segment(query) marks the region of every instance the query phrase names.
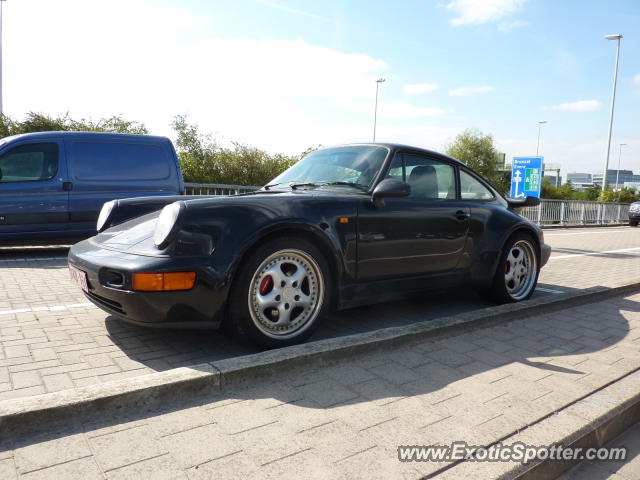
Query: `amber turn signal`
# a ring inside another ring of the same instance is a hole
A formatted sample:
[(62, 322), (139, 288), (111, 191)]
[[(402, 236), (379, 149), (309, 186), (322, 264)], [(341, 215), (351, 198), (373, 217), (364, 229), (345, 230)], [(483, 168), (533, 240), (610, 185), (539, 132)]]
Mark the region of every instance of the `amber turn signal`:
[(196, 272), (172, 272), (170, 273), (134, 273), (132, 277), (132, 289), (136, 291), (165, 291), (188, 290), (194, 287), (196, 276)]

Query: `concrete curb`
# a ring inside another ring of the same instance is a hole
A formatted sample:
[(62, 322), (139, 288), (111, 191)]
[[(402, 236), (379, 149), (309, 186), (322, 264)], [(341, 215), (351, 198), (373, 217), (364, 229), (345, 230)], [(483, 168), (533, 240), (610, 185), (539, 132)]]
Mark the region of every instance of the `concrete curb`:
[[(640, 393), (637, 387), (640, 383), (640, 371), (636, 370), (602, 388), (567, 406), (516, 434), (500, 441), (504, 445), (512, 445), (518, 442), (531, 446), (540, 446), (563, 445), (564, 447), (581, 448), (583, 452), (590, 448), (600, 448), (640, 420)], [(537, 459), (526, 465), (514, 462), (486, 462), (482, 463), (462, 462), (426, 478), (446, 480), (461, 478), (492, 478), (500, 480), (547, 480), (556, 478), (580, 461), (578, 460), (565, 460)]]
[[(567, 424), (566, 419), (575, 422), (577, 426), (573, 431), (566, 431), (563, 437), (553, 439), (552, 443), (562, 444), (567, 447), (596, 448), (602, 447), (640, 420), (640, 392), (637, 387), (640, 383), (640, 372), (636, 371), (622, 379), (570, 406), (534, 427), (536, 431), (529, 432), (529, 438), (537, 438), (545, 430), (555, 433), (563, 430), (561, 426)], [(556, 478), (579, 461), (566, 461), (540, 460), (535, 463), (506, 472), (500, 480), (539, 480)]]
[(397, 345), (455, 331), (461, 331), (558, 310), (580, 304), (588, 303), (640, 290), (640, 282), (619, 284), (611, 288), (596, 287), (560, 295), (545, 296), (519, 303), (495, 306), (447, 317), (369, 332), (329, 339), (207, 363), (139, 376), (128, 379), (30, 397), (0, 401), (0, 437), (25, 431), (45, 430), (52, 423), (86, 416), (96, 412), (103, 413), (141, 407), (151, 408), (167, 403), (174, 399), (183, 399), (259, 377), (310, 364), (320, 366), (362, 352), (390, 348)]

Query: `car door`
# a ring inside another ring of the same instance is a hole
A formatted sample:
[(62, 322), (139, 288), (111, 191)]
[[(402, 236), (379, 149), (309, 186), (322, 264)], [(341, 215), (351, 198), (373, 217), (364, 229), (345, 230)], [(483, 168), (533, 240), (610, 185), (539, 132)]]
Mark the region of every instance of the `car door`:
[(68, 222), (68, 193), (65, 189), (67, 172), (62, 142), (56, 138), (39, 138), (29, 141), (11, 142), (0, 149), (0, 238), (4, 237), (9, 238), (34, 232), (63, 232), (67, 230)]
[(397, 153), (391, 163), (387, 177), (400, 179), (410, 184), (412, 191), (409, 197), (385, 199), (384, 206), (377, 208), (369, 201), (364, 201), (359, 211), (358, 226), (358, 281), (366, 281), (396, 277), (455, 273), (464, 250), (469, 221), (469, 208), (460, 205), (457, 199), (457, 168), (444, 160), (413, 153)]

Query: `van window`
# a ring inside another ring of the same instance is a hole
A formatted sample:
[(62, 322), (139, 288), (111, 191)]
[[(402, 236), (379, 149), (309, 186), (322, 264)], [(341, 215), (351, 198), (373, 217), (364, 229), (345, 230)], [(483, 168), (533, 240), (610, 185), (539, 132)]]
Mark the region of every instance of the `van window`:
[(27, 144), (16, 147), (3, 154), (0, 158), (0, 171), (1, 175), (0, 182), (46, 181), (51, 179), (57, 174), (58, 168), (58, 147), (56, 143), (42, 143), (38, 144)]
[(96, 181), (131, 181), (167, 179), (170, 175), (169, 162), (162, 148), (158, 145), (123, 143), (74, 142), (72, 162), (74, 177), (79, 180)]

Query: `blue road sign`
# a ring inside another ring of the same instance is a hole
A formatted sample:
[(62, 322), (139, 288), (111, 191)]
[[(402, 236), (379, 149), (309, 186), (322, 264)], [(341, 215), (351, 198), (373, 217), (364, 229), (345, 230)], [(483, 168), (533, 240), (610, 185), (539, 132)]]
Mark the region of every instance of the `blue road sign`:
[(514, 157), (512, 163), (512, 171), (510, 197), (515, 198), (523, 198), (527, 196), (540, 197), (542, 181), (542, 175), (543, 157)]

